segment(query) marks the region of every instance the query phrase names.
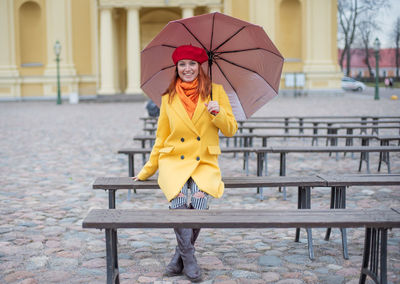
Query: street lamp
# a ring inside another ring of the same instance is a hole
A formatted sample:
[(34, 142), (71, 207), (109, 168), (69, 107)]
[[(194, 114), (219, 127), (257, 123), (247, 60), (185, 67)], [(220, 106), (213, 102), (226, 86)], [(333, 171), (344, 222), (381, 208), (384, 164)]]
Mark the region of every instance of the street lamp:
[(57, 40), (54, 45), (54, 51), (56, 56), (57, 68), (57, 104), (61, 104), (62, 103), (61, 98), (60, 78), (60, 73), (59, 66), (61, 49), (61, 45), (59, 41)]
[(374, 99), (377, 100), (381, 99), (379, 97), (379, 58), (380, 42), (378, 38), (376, 38), (374, 42), (375, 59), (376, 63), (376, 67), (375, 82), (375, 95)]

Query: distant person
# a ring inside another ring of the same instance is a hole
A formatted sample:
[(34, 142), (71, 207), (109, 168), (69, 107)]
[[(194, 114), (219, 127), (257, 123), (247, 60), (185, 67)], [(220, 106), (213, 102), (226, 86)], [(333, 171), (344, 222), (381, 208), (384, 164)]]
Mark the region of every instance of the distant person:
[(146, 103), (146, 108), (149, 116), (152, 117), (158, 117), (160, 113), (160, 109), (158, 107), (152, 100), (148, 100), (147, 105)]
[(388, 88), (390, 84), (390, 82), (389, 78), (386, 77), (384, 81), (385, 87)]
[(392, 88), (393, 88), (393, 78), (390, 78), (389, 81), (389, 87)]

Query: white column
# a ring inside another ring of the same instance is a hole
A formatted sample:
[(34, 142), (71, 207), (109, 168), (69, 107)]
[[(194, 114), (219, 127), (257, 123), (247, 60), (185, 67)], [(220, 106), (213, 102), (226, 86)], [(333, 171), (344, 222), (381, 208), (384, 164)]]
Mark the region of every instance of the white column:
[(140, 32), (139, 27), (140, 23), (139, 18), (139, 7), (128, 7), (127, 18), (127, 88), (125, 91), (126, 94), (138, 94), (142, 93), (140, 86)]
[(107, 7), (101, 8), (100, 17), (100, 89), (98, 90), (98, 94), (116, 94), (115, 86), (114, 71), (115, 67), (114, 60), (114, 49), (112, 31), (112, 8)]
[(193, 5), (184, 5), (180, 6), (182, 7), (182, 18), (188, 18), (194, 16), (194, 10), (195, 6)]
[(16, 63), (15, 44), (15, 33), (14, 16), (13, 7), (14, 5), (12, 0), (0, 1), (0, 38), (3, 40), (0, 40), (0, 97), (21, 97), (19, 73), (17, 69)]

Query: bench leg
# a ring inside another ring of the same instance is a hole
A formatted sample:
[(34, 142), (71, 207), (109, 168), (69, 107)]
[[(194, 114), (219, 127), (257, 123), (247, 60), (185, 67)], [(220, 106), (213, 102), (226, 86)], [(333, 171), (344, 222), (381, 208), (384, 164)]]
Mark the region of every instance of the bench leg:
[(106, 248), (107, 270), (107, 284), (118, 284), (120, 283), (119, 278), (118, 257), (117, 250), (117, 230), (111, 229), (106, 229), (105, 231), (106, 243)]
[(108, 193), (109, 195), (109, 209), (115, 209), (116, 207), (116, 195), (115, 190), (110, 189)]
[[(134, 177), (135, 175), (135, 169), (134, 160), (134, 156), (133, 154), (129, 154), (128, 157), (128, 164), (129, 162), (128, 171), (128, 176), (130, 177)], [(131, 198), (131, 190), (129, 190), (128, 193), (128, 200), (132, 199)], [(136, 189), (134, 189), (134, 193), (136, 194)]]
[[(265, 159), (265, 154), (267, 153), (262, 153), (258, 152), (257, 155), (257, 176), (262, 176), (264, 159)], [(259, 194), (260, 201), (264, 200), (263, 199), (263, 187), (257, 187), (257, 194)]]
[[(286, 176), (286, 153), (284, 152), (283, 151), (280, 155), (280, 176)], [(279, 187), (279, 191), (281, 192), (283, 188), (283, 196), (283, 200), (287, 200), (286, 189), (286, 187), (282, 187)]]
[[(366, 162), (367, 170), (368, 175), (370, 173), (369, 160), (369, 152), (360, 152), (360, 159), (359, 170), (357, 171), (361, 171), (362, 163), (363, 159)], [(364, 137), (361, 141), (361, 146), (369, 146), (369, 139), (364, 139)]]
[(366, 283), (367, 276), (371, 277), (375, 283), (383, 284), (387, 284), (387, 228), (366, 228), (365, 235), (364, 249), (363, 258), (359, 283), (362, 284)]
[(313, 245), (312, 238), (312, 232), (311, 228), (308, 228), (306, 229), (307, 235), (308, 244), (309, 258), (312, 260), (316, 259), (314, 257)]
[[(345, 209), (346, 207), (346, 187), (331, 187), (331, 195), (330, 208), (333, 209)], [(349, 259), (348, 253), (347, 242), (347, 233), (346, 228), (340, 228), (342, 240), (343, 259)], [(329, 240), (331, 231), (331, 228), (327, 228), (325, 239), (327, 241)]]
[[(311, 187), (305, 187), (302, 186), (298, 187), (298, 209), (311, 209)], [(314, 255), (312, 237), (312, 232), (310, 228), (306, 228), (308, 245), (309, 254), (309, 258), (312, 260), (314, 259)], [(300, 228), (296, 228), (296, 231), (295, 242), (299, 242), (300, 234)]]
[(381, 168), (381, 164), (384, 163), (386, 163), (388, 172), (389, 175), (391, 173), (390, 169), (390, 165), (389, 152), (380, 152), (379, 162), (378, 167), (378, 172), (380, 172)]
[(365, 161), (366, 163), (367, 171), (368, 175), (370, 173), (369, 160), (369, 153), (367, 152), (361, 152), (360, 155), (360, 162), (358, 171), (360, 172), (362, 167), (362, 161)]

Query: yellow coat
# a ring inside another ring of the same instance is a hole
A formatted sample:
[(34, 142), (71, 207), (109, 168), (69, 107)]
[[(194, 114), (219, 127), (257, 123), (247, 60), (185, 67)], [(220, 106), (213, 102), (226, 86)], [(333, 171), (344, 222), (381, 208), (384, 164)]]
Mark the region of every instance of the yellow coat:
[(155, 142), (148, 161), (138, 175), (139, 180), (145, 180), (151, 176), (159, 169), (158, 184), (169, 201), (176, 197), (188, 179), (192, 177), (201, 190), (216, 198), (222, 197), (224, 189), (224, 184), (221, 179), (221, 174), (218, 162), (220, 152), (218, 131), (229, 137), (233, 136), (237, 130), (237, 124), (227, 95), (221, 85), (213, 84), (213, 100), (218, 101), (221, 110), (216, 116), (209, 114), (204, 102), (209, 102), (209, 98), (205, 101), (200, 96), (191, 121), (178, 95), (174, 96), (172, 102), (168, 103), (169, 95), (164, 95), (162, 99)]

